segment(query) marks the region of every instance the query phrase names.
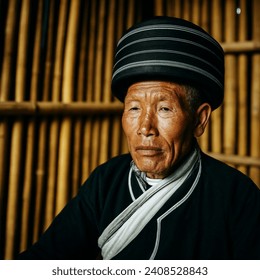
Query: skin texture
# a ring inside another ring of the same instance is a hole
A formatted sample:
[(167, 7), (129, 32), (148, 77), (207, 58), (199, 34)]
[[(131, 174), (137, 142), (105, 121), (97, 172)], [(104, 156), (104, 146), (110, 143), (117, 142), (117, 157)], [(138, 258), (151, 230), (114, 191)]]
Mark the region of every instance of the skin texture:
[(136, 83), (130, 86), (126, 95), (124, 105), (124, 110), (122, 118), (122, 124), (127, 140), (130, 153), (135, 163), (140, 170), (146, 173), (147, 177), (152, 178), (164, 178), (173, 172), (176, 166), (190, 151), (195, 137), (200, 137), (203, 133), (208, 122), (211, 112), (211, 108), (208, 103), (204, 103), (192, 114), (187, 103), (185, 96), (186, 92), (184, 87), (175, 83), (162, 81), (146, 81)]

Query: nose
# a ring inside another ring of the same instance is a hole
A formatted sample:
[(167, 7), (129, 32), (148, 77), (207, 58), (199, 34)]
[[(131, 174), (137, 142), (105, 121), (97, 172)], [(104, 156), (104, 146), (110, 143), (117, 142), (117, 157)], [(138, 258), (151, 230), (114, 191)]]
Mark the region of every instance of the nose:
[(138, 131), (139, 136), (140, 134), (146, 137), (159, 135), (158, 134), (157, 123), (156, 116), (151, 112), (146, 112), (140, 116), (140, 123)]

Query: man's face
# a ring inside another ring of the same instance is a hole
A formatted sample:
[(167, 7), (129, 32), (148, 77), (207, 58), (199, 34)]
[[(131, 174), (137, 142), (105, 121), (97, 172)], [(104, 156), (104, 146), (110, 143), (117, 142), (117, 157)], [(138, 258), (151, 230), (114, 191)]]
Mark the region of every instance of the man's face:
[(185, 99), (185, 92), (184, 88), (177, 84), (168, 82), (158, 81), (151, 81), (147, 82), (138, 82), (129, 87), (125, 100), (125, 106), (122, 121), (123, 128), (127, 138), (130, 153), (135, 163), (140, 170), (146, 173), (149, 178), (164, 178), (174, 171), (174, 166), (190, 151), (193, 139), (194, 125), (195, 121), (188, 112)]

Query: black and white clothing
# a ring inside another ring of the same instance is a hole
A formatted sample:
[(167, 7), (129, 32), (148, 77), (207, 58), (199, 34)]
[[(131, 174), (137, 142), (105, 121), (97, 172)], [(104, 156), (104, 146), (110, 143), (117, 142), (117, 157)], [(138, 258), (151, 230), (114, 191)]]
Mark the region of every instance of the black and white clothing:
[[(111, 259), (260, 259), (260, 191), (250, 179), (238, 171), (200, 152), (201, 158), (192, 166), (193, 170), (176, 190), (164, 202), (143, 227), (127, 244), (113, 254)], [(95, 259), (102, 254), (100, 248), (104, 241), (99, 239), (110, 223), (145, 192), (156, 186), (144, 188), (131, 169), (131, 156), (127, 154), (113, 158), (95, 170), (81, 188), (78, 195), (63, 209), (37, 243), (18, 257), (22, 259)]]

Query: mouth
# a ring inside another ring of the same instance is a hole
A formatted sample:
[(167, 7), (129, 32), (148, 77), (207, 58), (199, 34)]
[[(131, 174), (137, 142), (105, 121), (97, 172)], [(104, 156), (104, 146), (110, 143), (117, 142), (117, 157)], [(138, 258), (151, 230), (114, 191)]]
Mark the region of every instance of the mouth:
[(143, 156), (155, 156), (161, 154), (163, 152), (161, 148), (154, 146), (137, 146), (135, 149), (137, 153)]

